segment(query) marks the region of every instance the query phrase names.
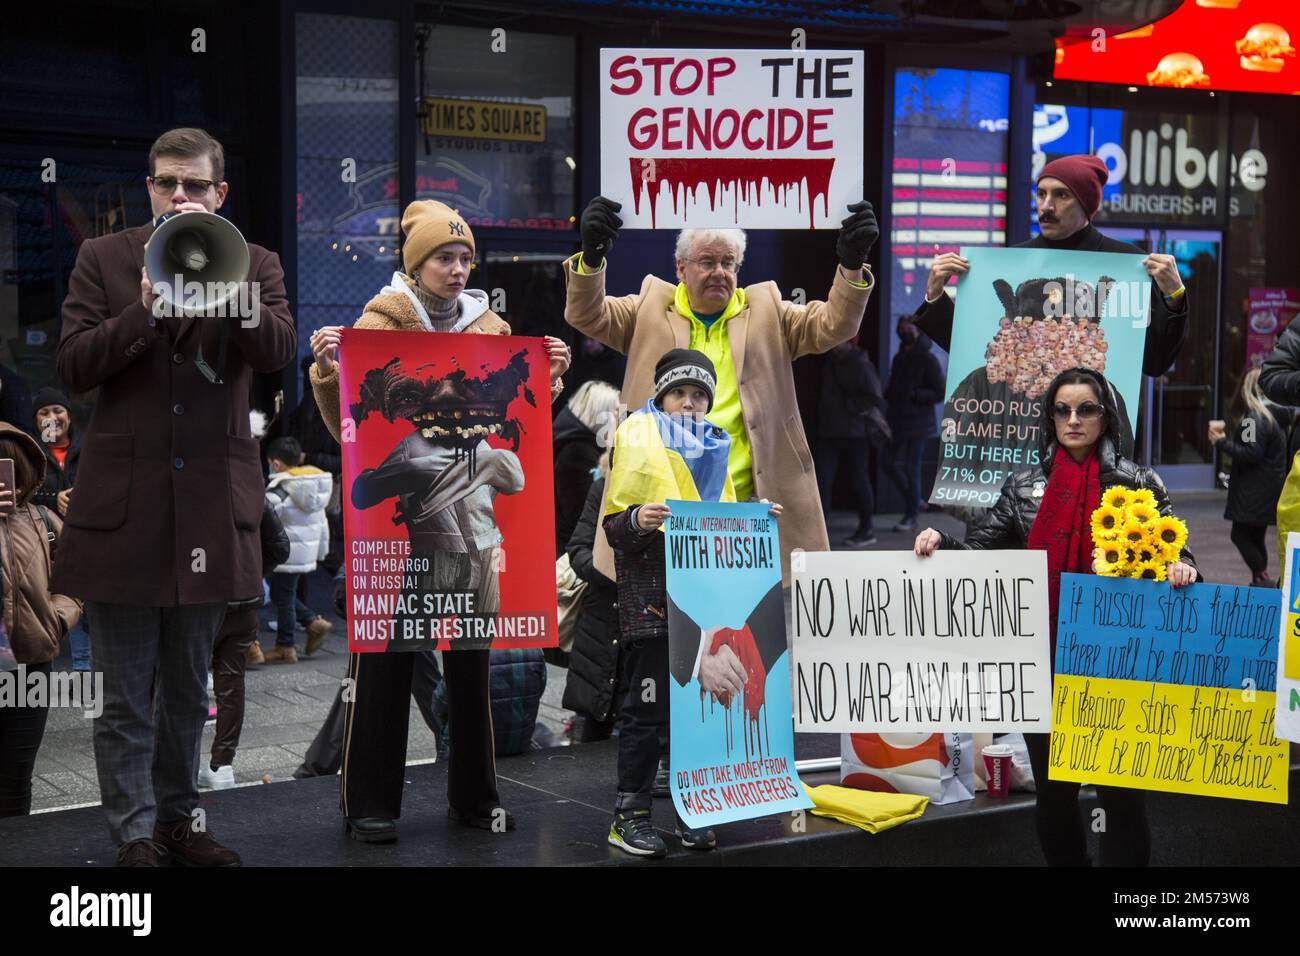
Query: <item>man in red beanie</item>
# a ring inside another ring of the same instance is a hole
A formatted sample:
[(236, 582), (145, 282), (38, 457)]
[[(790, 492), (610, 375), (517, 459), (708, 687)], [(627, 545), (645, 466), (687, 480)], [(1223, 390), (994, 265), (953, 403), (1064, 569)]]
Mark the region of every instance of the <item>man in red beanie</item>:
[[(1037, 182), (1036, 202), (1041, 234), (1015, 247), (1140, 254), (1144, 251), (1134, 245), (1105, 236), (1090, 223), (1100, 207), (1103, 188), (1110, 174), (1104, 162), (1091, 155), (1074, 155), (1057, 158), (1043, 167)], [(1154, 253), (1147, 255), (1143, 263), (1160, 293), (1151, 297), (1150, 321), (1146, 329), (1143, 374), (1161, 376), (1172, 366), (1186, 339), (1188, 314), (1187, 295), (1173, 255)], [(969, 262), (956, 253), (938, 253), (938, 245), (927, 282), (925, 303), (917, 310), (916, 325), (943, 349), (949, 350), (954, 312), (953, 299), (942, 292), (950, 276), (968, 271)]]

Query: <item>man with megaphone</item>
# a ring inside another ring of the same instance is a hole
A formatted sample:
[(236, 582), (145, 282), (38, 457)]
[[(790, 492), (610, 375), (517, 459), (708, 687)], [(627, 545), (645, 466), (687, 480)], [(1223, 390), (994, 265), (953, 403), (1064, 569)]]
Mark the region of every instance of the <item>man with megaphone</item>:
[(99, 389), (53, 570), (58, 591), (84, 599), (91, 633), (93, 668), (103, 673), (103, 713), (95, 723), (94, 748), (103, 805), (121, 865), (238, 865), (240, 859), (191, 818), (199, 802), (195, 774), (207, 708), (206, 677), (215, 639), (228, 603), (262, 594), (259, 527), (264, 491), (259, 445), (249, 432), (249, 396), (253, 373), (276, 372), (295, 359), (297, 330), (285, 296), (283, 273), (276, 254), (244, 242), (234, 226), (215, 214), (227, 197), (222, 146), (203, 130), (182, 128), (163, 133), (150, 150), (147, 183), (154, 222), (82, 242), (69, 282), (57, 359), (58, 375), (72, 392)]

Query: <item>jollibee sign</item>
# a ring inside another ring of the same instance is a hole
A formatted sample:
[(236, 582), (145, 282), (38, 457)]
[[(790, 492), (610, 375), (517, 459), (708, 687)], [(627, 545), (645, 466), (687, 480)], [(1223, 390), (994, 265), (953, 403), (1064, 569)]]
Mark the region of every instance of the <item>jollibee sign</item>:
[(601, 51), (601, 194), (622, 203), (625, 226), (636, 228), (726, 227), (800, 229), (838, 227), (848, 204), (861, 199), (864, 91), (862, 51), (744, 50), (714, 52), (695, 49), (605, 49)]

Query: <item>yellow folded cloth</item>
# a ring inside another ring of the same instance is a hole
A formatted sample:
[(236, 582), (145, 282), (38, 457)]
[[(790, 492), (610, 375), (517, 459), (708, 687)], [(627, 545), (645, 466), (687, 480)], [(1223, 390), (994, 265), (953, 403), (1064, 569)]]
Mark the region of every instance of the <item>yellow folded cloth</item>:
[(870, 833), (878, 833), (920, 817), (928, 803), (928, 797), (915, 795), (868, 791), (832, 785), (810, 787), (803, 785), (814, 805), (813, 814), (834, 819), (860, 828)]

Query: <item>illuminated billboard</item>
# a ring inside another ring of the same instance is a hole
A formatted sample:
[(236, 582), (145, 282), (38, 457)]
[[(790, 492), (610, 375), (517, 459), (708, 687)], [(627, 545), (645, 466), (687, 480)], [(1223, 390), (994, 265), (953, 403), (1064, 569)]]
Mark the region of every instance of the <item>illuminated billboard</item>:
[(1182, 89), (1221, 90), (1300, 95), (1300, 64), (1292, 38), (1300, 41), (1300, 4), (1292, 0), (1186, 0), (1178, 10), (1151, 26), (1113, 37), (1101, 35), (1058, 43), (1055, 72), (1057, 79)]

